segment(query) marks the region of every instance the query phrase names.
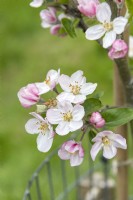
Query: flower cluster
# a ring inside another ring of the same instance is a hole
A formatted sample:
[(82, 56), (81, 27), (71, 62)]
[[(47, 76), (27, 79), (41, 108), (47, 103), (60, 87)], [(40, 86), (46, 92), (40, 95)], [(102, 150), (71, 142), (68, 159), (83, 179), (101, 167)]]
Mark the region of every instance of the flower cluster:
[[(66, 160), (70, 160), (70, 166), (76, 166), (81, 164), (83, 160), (84, 156), (84, 150), (82, 146), (82, 141), (86, 133), (87, 135), (87, 129), (96, 129), (96, 130), (100, 128), (101, 132), (97, 131), (97, 135), (93, 139), (94, 144), (93, 145), (90, 153), (93, 160), (94, 160), (98, 152), (103, 148), (103, 156), (110, 159), (116, 155), (117, 148), (121, 148), (126, 149), (126, 140), (121, 136), (110, 131), (101, 131), (106, 123), (100, 112), (92, 112), (91, 115), (86, 114), (84, 104), (89, 95), (93, 93), (97, 87), (97, 83), (88, 83), (82, 71), (80, 70), (72, 74), (70, 77), (64, 74), (60, 74), (60, 70), (57, 71), (52, 69), (47, 73), (46, 78), (43, 82), (38, 82), (29, 84), (25, 87), (21, 88), (18, 93), (18, 97), (20, 102), (23, 107), (27, 108), (35, 104), (38, 106), (36, 112), (32, 112), (30, 113), (33, 117), (29, 119), (25, 126), (26, 131), (30, 134), (38, 134), (37, 141), (37, 147), (39, 151), (43, 152), (47, 152), (51, 148), (53, 141), (57, 134), (63, 136), (75, 131), (79, 130), (82, 134), (80, 141), (69, 140), (63, 144), (58, 152), (59, 158)], [(48, 92), (54, 92), (57, 96), (46, 101), (47, 97), (45, 95), (45, 101), (42, 96)], [(57, 87), (58, 84), (63, 91), (64, 92), (59, 93)]]

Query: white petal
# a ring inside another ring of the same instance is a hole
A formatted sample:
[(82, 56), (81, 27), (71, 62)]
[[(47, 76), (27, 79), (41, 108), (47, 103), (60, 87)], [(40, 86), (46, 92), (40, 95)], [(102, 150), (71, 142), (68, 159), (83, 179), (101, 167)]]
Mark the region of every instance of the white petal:
[(62, 122), (62, 116), (60, 112), (60, 110), (56, 109), (49, 109), (46, 114), (46, 116), (48, 120), (51, 124), (58, 124), (61, 120)]
[(40, 115), (35, 112), (31, 112), (30, 114), (40, 121), (41, 121), (45, 122), (44, 118)]
[(36, 8), (41, 6), (43, 4), (43, 0), (33, 0), (30, 4), (31, 7), (36, 7)]
[(116, 154), (117, 153), (117, 149), (112, 145), (104, 145), (103, 148), (103, 156), (108, 159), (109, 159), (113, 158)]
[(48, 86), (50, 85), (48, 85), (44, 82), (39, 82), (41, 83), (35, 83), (39, 91), (39, 95), (46, 93), (52, 89)]
[(85, 33), (86, 35), (86, 39), (91, 40), (96, 40), (100, 38), (105, 34), (105, 30), (103, 26), (104, 25), (96, 25), (94, 26), (93, 26), (87, 29)]
[(83, 121), (81, 120), (79, 121), (71, 121), (69, 124), (69, 128), (71, 132), (75, 131), (81, 128), (82, 128), (83, 124)]
[(77, 71), (71, 75), (71, 81), (80, 81), (81, 79), (82, 77), (83, 79), (83, 71), (79, 70)]
[(83, 94), (79, 95), (75, 95), (75, 97), (73, 101), (72, 102), (72, 103), (76, 104), (80, 103), (79, 104), (85, 103), (84, 102), (86, 99), (86, 95), (81, 95)]
[(109, 4), (108, 4), (104, 2), (104, 3), (99, 4), (97, 8), (96, 16), (99, 22), (100, 21), (102, 23), (106, 22), (110, 22), (111, 16), (111, 10)]
[(25, 128), (28, 133), (33, 134), (38, 133), (41, 131), (39, 129), (40, 125), (40, 121), (38, 119), (34, 118), (33, 118), (29, 120), (28, 120), (26, 124), (25, 123)]
[(109, 31), (108, 33), (107, 31), (103, 39), (103, 47), (106, 48), (110, 47), (112, 45), (116, 38), (116, 33), (113, 31)]
[(50, 81), (53, 81), (58, 82), (58, 80), (60, 73), (60, 68), (58, 71), (51, 69), (53, 70), (49, 70), (47, 74), (46, 79), (49, 79), (50, 77)]
[(72, 166), (76, 166), (80, 165), (83, 161), (83, 158), (79, 157), (79, 155), (77, 152), (76, 154), (72, 154), (70, 158), (70, 165)]
[(70, 122), (68, 122), (62, 121), (64, 122), (60, 122), (58, 126), (56, 128), (56, 133), (59, 135), (65, 135), (69, 133), (70, 132), (69, 123)]
[(128, 21), (127, 19), (121, 16), (116, 18), (113, 20), (113, 26), (114, 30), (116, 33), (117, 34), (122, 34), (120, 33), (124, 32), (125, 27)]
[[(127, 149), (126, 139), (122, 137), (122, 136), (118, 134), (114, 134), (111, 139), (111, 140), (113, 144), (113, 146), (117, 147), (118, 148)], [(109, 138), (110, 140), (110, 137)]]
[(97, 83), (93, 84), (94, 83), (85, 83), (81, 88), (80, 92), (85, 95), (88, 95), (93, 93), (97, 86)]
[(69, 87), (70, 83), (70, 77), (66, 75), (61, 75), (59, 79), (59, 83), (61, 87), (64, 91), (69, 92), (71, 91), (71, 88)]
[(46, 152), (50, 150), (49, 149), (51, 148), (53, 142), (53, 138), (50, 138), (49, 140), (49, 134), (45, 133), (47, 134), (43, 135), (40, 133), (37, 138), (37, 146), (38, 150), (42, 152)]
[(75, 105), (73, 109), (73, 110), (72, 114), (73, 118), (74, 121), (78, 121), (82, 119), (83, 118), (85, 114), (84, 107), (80, 105)]
[(64, 100), (72, 102), (72, 104), (75, 98), (75, 97), (76, 96), (71, 93), (67, 92), (63, 92), (59, 94), (56, 98), (59, 102), (66, 101)]
[(51, 27), (51, 24), (50, 24), (43, 20), (41, 23), (41, 25), (43, 28), (47, 28)]
[(97, 143), (93, 144), (90, 152), (92, 159), (92, 160), (96, 160), (95, 159), (99, 151), (101, 150), (102, 146), (102, 142), (95, 142)]
[(58, 102), (57, 106), (61, 113), (62, 112), (63, 113), (72, 112), (73, 108), (73, 107), (70, 101), (60, 101), (62, 102)]

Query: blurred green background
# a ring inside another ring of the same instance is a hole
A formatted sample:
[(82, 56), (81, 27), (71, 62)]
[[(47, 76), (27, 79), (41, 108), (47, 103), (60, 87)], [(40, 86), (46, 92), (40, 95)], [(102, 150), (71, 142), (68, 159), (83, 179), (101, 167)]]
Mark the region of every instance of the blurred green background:
[[(25, 131), (24, 126), (26, 122), (30, 117), (29, 112), (34, 110), (34, 107), (25, 110), (20, 104), (17, 97), (17, 93), (20, 88), (27, 85), (29, 83), (36, 82), (40, 82), (44, 80), (46, 74), (49, 69), (61, 69), (61, 73), (65, 73), (69, 75), (79, 69), (83, 70), (88, 81), (98, 83), (97, 91), (104, 91), (105, 93), (102, 99), (105, 104), (112, 104), (113, 100), (112, 93), (113, 65), (111, 61), (109, 61), (105, 50), (104, 50), (95, 42), (86, 41), (84, 34), (79, 29), (77, 32), (78, 37), (74, 39), (68, 37), (60, 38), (50, 35), (48, 30), (41, 28), (40, 23), (39, 13), (41, 9), (34, 9), (29, 6), (29, 0), (0, 0), (0, 43), (1, 47), (0, 66), (0, 113), (0, 199), (5, 200), (18, 200), (22, 198), (27, 182), (31, 175), (37, 167), (49, 153), (44, 154), (38, 151), (36, 147), (36, 135), (34, 136), (28, 135)], [(59, 141), (55, 141), (52, 150), (59, 144)]]

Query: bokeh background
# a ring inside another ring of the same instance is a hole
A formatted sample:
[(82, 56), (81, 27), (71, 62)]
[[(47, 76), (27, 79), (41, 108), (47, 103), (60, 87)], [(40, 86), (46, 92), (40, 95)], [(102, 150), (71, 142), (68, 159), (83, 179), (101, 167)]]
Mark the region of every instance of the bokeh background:
[[(86, 41), (83, 31), (77, 30), (77, 38), (73, 39), (68, 36), (63, 38), (59, 38), (55, 36), (50, 35), (48, 30), (41, 28), (40, 23), (39, 13), (42, 8), (35, 9), (29, 6), (29, 0), (0, 0), (0, 44), (1, 48), (0, 57), (0, 199), (5, 200), (18, 200), (22, 198), (27, 182), (31, 175), (40, 163), (45, 159), (49, 152), (45, 154), (38, 151), (36, 147), (36, 135), (32, 136), (27, 134), (24, 128), (25, 123), (31, 117), (28, 113), (34, 110), (34, 107), (25, 110), (20, 104), (17, 97), (17, 93), (20, 88), (27, 85), (29, 83), (36, 82), (40, 82), (44, 80), (48, 70), (61, 68), (61, 73), (70, 75), (77, 70), (82, 69), (89, 82), (98, 82), (97, 92), (104, 91), (104, 95), (102, 98), (104, 104), (108, 105), (113, 104), (113, 94), (112, 90), (113, 86), (113, 63), (108, 59), (106, 51), (101, 48), (96, 42)], [(52, 149), (56, 148), (60, 143), (60, 141), (55, 141), (53, 145)]]

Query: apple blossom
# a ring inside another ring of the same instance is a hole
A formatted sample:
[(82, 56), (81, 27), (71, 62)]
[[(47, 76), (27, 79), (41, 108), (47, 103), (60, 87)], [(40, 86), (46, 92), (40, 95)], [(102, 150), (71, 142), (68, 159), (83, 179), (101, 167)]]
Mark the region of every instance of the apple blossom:
[(133, 36), (130, 36), (129, 39), (129, 49), (128, 56), (131, 58), (133, 58)]
[(26, 131), (31, 134), (39, 134), (37, 138), (37, 147), (39, 151), (43, 152), (47, 152), (51, 148), (53, 141), (54, 134), (55, 134), (52, 127), (48, 122), (47, 119), (45, 119), (41, 116), (38, 114), (34, 112), (31, 112), (33, 113), (29, 113), (35, 117), (36, 118), (33, 118), (29, 120), (28, 121), (25, 126)]
[(89, 121), (94, 127), (99, 128), (103, 127), (105, 124), (105, 120), (104, 120), (99, 112), (93, 112), (89, 120)]
[(71, 77), (70, 77), (66, 75), (62, 74), (59, 79), (59, 83), (61, 87), (64, 91), (65, 92), (63, 92), (57, 96), (57, 100), (60, 101), (67, 100), (71, 102), (76, 104), (78, 103), (82, 103), (86, 100), (86, 96), (93, 93), (97, 86), (97, 84), (95, 83), (86, 83), (86, 79), (83, 75), (83, 71), (79, 70), (71, 75)]
[(128, 51), (128, 47), (124, 40), (118, 39), (116, 40), (115, 40), (110, 50), (109, 49), (108, 55), (111, 59), (115, 59), (122, 58), (126, 55)]
[(45, 9), (40, 12), (40, 16), (42, 20), (42, 23), (41, 24), (43, 28), (47, 28), (51, 27), (51, 26), (56, 24), (58, 20), (57, 16), (56, 15), (56, 9), (52, 7), (48, 7), (48, 9)]
[(70, 141), (65, 142), (61, 147), (58, 152), (58, 155), (61, 159), (66, 160), (70, 160), (70, 165), (72, 166), (76, 166), (80, 165), (83, 161), (84, 155), (84, 151), (82, 147), (81, 143), (75, 142), (74, 140), (70, 140)]
[(95, 17), (96, 15), (96, 10), (99, 3), (99, 1), (97, 0), (78, 0), (78, 5), (79, 3), (78, 7), (79, 11), (86, 16), (91, 17)]
[(95, 40), (100, 39), (103, 35), (103, 47), (106, 48), (110, 47), (116, 39), (117, 34), (119, 34), (123, 33), (126, 25), (128, 21), (125, 17), (120, 16), (116, 18), (112, 21), (111, 20), (111, 15), (112, 15), (110, 7), (105, 1), (97, 6), (97, 10), (96, 14), (97, 20), (101, 23), (97, 25), (95, 25), (91, 27), (86, 30), (86, 39), (91, 40)]
[(83, 118), (85, 114), (84, 107), (80, 105), (76, 105), (73, 107), (71, 103), (68, 101), (61, 101), (63, 102), (58, 102), (58, 104), (56, 108), (52, 108), (47, 110), (46, 116), (48, 120), (51, 124), (58, 124), (55, 130), (58, 135), (65, 135), (71, 132), (75, 131), (79, 129), (83, 126), (83, 123), (82, 118)]
[(95, 160), (96, 157), (98, 153), (102, 148), (103, 150), (103, 156), (108, 159), (114, 158), (113, 157), (116, 155), (117, 151), (117, 147), (118, 148), (126, 149), (127, 148), (126, 139), (121, 136), (121, 135), (113, 133), (114, 132), (106, 130), (102, 132), (100, 132), (96, 135), (97, 136), (93, 138), (92, 141), (95, 142), (92, 146), (90, 153), (93, 160)]
[(43, 4), (44, 0), (33, 0), (30, 4), (31, 7), (36, 7), (36, 8), (41, 6)]
[(53, 70), (49, 70), (46, 76), (46, 78), (44, 82), (41, 82), (35, 83), (39, 91), (39, 94), (43, 94), (49, 92), (47, 91), (53, 90), (58, 82), (58, 79), (60, 75), (60, 69), (58, 69), (58, 71), (51, 69)]
[(21, 104), (23, 107), (27, 108), (35, 104), (39, 101), (40, 97), (39, 95), (39, 91), (37, 87), (33, 82), (32, 84), (28, 84), (26, 87), (22, 87), (19, 91), (17, 95)]

